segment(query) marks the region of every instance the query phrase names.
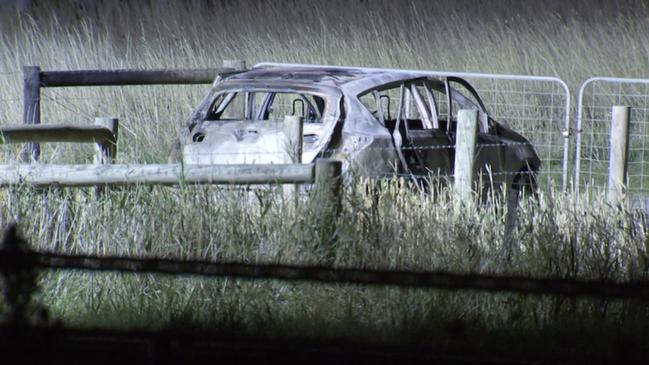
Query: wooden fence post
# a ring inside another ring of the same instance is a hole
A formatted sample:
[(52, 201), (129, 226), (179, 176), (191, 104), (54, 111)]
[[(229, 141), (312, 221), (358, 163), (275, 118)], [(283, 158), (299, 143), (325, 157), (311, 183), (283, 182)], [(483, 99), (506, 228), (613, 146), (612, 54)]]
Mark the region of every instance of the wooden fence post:
[(283, 133), (285, 137), (284, 150), (286, 153), (286, 163), (302, 163), (303, 139), (303, 117), (300, 116), (286, 115), (283, 124)]
[[(284, 143), (283, 147), (285, 154), (285, 162), (293, 164), (302, 164), (303, 138), (303, 117), (300, 116), (286, 115), (283, 122), (283, 127)], [(299, 202), (299, 185), (297, 184), (292, 187), (292, 190), (290, 186), (284, 186), (284, 191), (288, 196), (293, 195), (295, 208), (297, 209)]]
[(341, 173), (342, 175), (342, 162), (337, 160), (327, 159), (317, 159), (315, 163), (315, 189), (317, 198), (315, 208), (319, 210), (319, 223), (323, 239), (328, 241), (333, 238), (336, 229), (335, 222), (341, 211), (342, 206), (341, 202), (342, 184)]
[(118, 137), (118, 118), (95, 118), (95, 125), (104, 127), (110, 130), (113, 136), (111, 140), (104, 140), (96, 142), (96, 153), (94, 161), (95, 164), (109, 164), (113, 163), (116, 157)]
[(613, 106), (612, 109), (609, 162), (608, 191), (608, 200), (612, 203), (618, 203), (623, 197), (625, 192), (627, 180), (626, 177), (627, 171), (629, 128), (630, 106)]
[(455, 190), (461, 200), (465, 202), (471, 201), (473, 197), (473, 179), (474, 163), (478, 121), (476, 110), (470, 110), (464, 109), (458, 111), (458, 118), (456, 138), (456, 146), (454, 166), (454, 182)]
[(223, 60), (222, 65), (223, 68), (231, 68), (237, 71), (241, 71), (246, 69), (246, 65), (245, 60)]
[[(40, 75), (40, 67), (36, 66), (23, 66), (24, 85), (23, 92), (24, 90), (23, 122), (26, 124), (40, 124), (40, 88), (41, 84)], [(28, 162), (32, 160), (38, 160), (40, 155), (40, 145), (35, 142), (29, 142), (24, 147), (21, 154), (21, 160), (24, 162)]]

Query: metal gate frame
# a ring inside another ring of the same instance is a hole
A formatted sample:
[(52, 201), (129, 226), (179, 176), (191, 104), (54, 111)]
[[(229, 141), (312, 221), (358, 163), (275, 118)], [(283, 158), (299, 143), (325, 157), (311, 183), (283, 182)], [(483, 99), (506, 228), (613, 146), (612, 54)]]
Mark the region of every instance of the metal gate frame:
[(580, 185), (579, 180), (580, 176), (581, 156), (581, 139), (582, 129), (583, 107), (583, 100), (584, 92), (589, 84), (597, 81), (614, 82), (624, 84), (640, 84), (649, 85), (649, 79), (628, 78), (608, 77), (591, 77), (582, 82), (578, 92), (576, 128), (575, 156), (574, 169), (574, 185), (575, 193), (579, 194), (579, 189)]

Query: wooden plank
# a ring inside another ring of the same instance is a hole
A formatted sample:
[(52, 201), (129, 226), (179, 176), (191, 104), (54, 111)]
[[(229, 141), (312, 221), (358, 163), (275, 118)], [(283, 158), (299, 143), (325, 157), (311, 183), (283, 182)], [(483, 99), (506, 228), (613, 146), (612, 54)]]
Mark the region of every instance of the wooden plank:
[(79, 125), (63, 124), (49, 125), (38, 124), (36, 125), (4, 125), (0, 126), (0, 143), (20, 143), (32, 141), (45, 142), (66, 142), (89, 143), (94, 142), (98, 143), (111, 141), (115, 139), (112, 131), (104, 126), (92, 125)]
[(326, 266), (295, 266), (272, 264), (253, 264), (241, 262), (223, 262), (176, 260), (165, 258), (149, 258), (145, 259), (119, 256), (105, 257), (48, 253), (38, 253), (0, 250), (0, 272), (11, 269), (14, 262), (31, 263), (38, 268), (78, 269), (98, 271), (113, 271), (147, 273), (159, 273), (199, 275), (211, 277), (224, 277), (258, 279), (272, 279), (346, 284), (433, 288), (456, 290), (476, 290), (490, 292), (506, 292), (526, 294), (557, 295), (574, 297), (625, 298), (649, 300), (649, 281), (637, 279), (626, 282), (617, 282), (609, 279), (596, 281), (556, 278), (535, 278), (528, 275), (507, 275), (449, 272), (440, 270), (428, 271), (381, 270), (364, 268), (334, 268)]
[(117, 118), (95, 118), (95, 126), (106, 128), (110, 131), (113, 138), (107, 141), (99, 141), (96, 145), (95, 164), (106, 164), (113, 163), (116, 157), (117, 151), (118, 133), (119, 123)]
[(246, 69), (246, 64), (245, 60), (223, 60), (222, 65), (223, 68), (231, 68), (238, 71), (241, 71)]
[(41, 85), (45, 87), (90, 86), (150, 85), (157, 84), (207, 84), (212, 83), (218, 74), (238, 71), (233, 68), (210, 68), (208, 69), (188, 69), (166, 70), (86, 70), (64, 71), (44, 71), (40, 73)]
[(284, 149), (286, 153), (286, 163), (302, 163), (303, 143), (303, 117), (299, 116), (285, 115), (283, 123), (283, 132), (285, 140), (284, 143)]
[(5, 186), (21, 184), (29, 184), (42, 187), (51, 185), (66, 186), (128, 185), (144, 184), (161, 185), (176, 185), (182, 182), (190, 184), (233, 184), (242, 185), (284, 183), (312, 183), (314, 179), (314, 164), (292, 164), (258, 165), (244, 164), (234, 165), (191, 165), (171, 164), (105, 165), (44, 165), (18, 164), (16, 165), (0, 165), (0, 186)]
[(458, 110), (458, 118), (456, 138), (456, 149), (454, 165), (454, 183), (455, 189), (461, 200), (467, 202), (471, 201), (473, 194), (473, 177), (475, 150), (477, 135), (478, 118), (476, 110)]
[(342, 192), (342, 162), (337, 160), (329, 159), (317, 159), (315, 165), (315, 183), (317, 211), (319, 215), (318, 219), (320, 239), (324, 242), (330, 242), (335, 238), (336, 232), (336, 222), (342, 209), (342, 200), (341, 196)]
[[(300, 164), (302, 162), (303, 144), (303, 117), (294, 115), (285, 115), (283, 123), (284, 144), (283, 148), (285, 153), (285, 162), (288, 163)], [(284, 190), (285, 194), (293, 196), (294, 206), (297, 208), (299, 204), (299, 184), (291, 186), (284, 186)]]
[[(36, 66), (24, 66), (23, 71), (24, 82), (23, 89), (23, 123), (29, 125), (36, 125), (40, 124), (40, 89), (41, 85), (40, 74), (40, 67)], [(40, 155), (40, 147), (38, 143), (34, 143), (28, 140), (22, 142), (30, 142), (26, 145), (25, 145), (21, 154), (21, 158), (22, 162), (37, 161)]]
[(612, 106), (612, 112), (610, 142), (609, 170), (608, 183), (608, 200), (613, 203), (617, 202), (624, 196), (627, 179), (626, 180), (627, 171), (629, 128), (630, 107), (626, 106)]

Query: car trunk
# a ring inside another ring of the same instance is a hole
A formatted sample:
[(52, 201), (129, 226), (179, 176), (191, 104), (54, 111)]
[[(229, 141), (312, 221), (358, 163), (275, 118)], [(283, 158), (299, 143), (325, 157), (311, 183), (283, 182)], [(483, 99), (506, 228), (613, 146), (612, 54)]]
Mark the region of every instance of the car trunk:
[[(191, 132), (191, 142), (183, 146), (183, 163), (188, 164), (268, 164), (289, 163), (293, 162), (289, 154), (290, 144), (284, 133), (284, 124), (280, 121), (207, 121), (203, 122)], [(320, 140), (323, 136), (322, 124), (314, 125), (305, 122), (303, 137), (303, 152), (301, 162), (311, 162), (317, 154)]]

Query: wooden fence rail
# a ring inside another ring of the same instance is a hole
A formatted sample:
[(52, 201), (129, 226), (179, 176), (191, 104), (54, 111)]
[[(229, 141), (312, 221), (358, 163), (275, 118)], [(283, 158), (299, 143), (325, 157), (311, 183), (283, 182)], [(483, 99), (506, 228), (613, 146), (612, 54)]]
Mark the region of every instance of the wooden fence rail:
[(49, 124), (41, 125), (0, 125), (0, 143), (22, 143), (31, 141), (38, 142), (64, 142), (87, 143), (108, 142), (115, 139), (113, 132), (107, 127), (96, 125)]
[[(43, 71), (37, 66), (23, 66), (24, 83), (23, 92), (24, 97), (23, 120), (24, 124), (38, 125), (41, 121), (41, 88), (46, 87), (110, 86), (139, 85), (158, 85), (207, 84), (212, 83), (219, 74), (241, 71), (245, 69), (245, 62), (240, 60), (224, 60), (221, 68), (161, 70), (86, 70), (64, 71)], [(40, 145), (34, 141), (30, 141), (23, 150), (22, 161), (38, 160), (40, 156)]]
[(64, 71), (41, 71), (39, 74), (41, 87), (62, 87), (95, 86), (115, 86), (138, 85), (158, 85), (165, 84), (169, 85), (194, 84), (205, 84), (212, 83), (218, 74), (233, 72), (237, 70), (231, 68), (210, 68), (206, 69), (188, 69), (166, 70), (86, 70)]
[(474, 290), (496, 292), (509, 292), (527, 294), (546, 294), (570, 296), (584, 296), (610, 298), (628, 298), (649, 300), (649, 281), (622, 283), (610, 281), (593, 281), (545, 278), (533, 278), (521, 276), (503, 276), (479, 274), (455, 273), (440, 271), (425, 272), (372, 270), (348, 268), (312, 267), (265, 264), (249, 264), (233, 262), (220, 263), (157, 259), (138, 259), (119, 257), (72, 256), (52, 254), (39, 254), (25, 257), (37, 268), (80, 269), (98, 271), (118, 271), (144, 273), (187, 274), (222, 277), (232, 277), (256, 279), (279, 279), (283, 280), (372, 285), (435, 288), (458, 290)]
[[(35, 144), (31, 147), (38, 146), (37, 142), (61, 142), (84, 143), (96, 143), (96, 150), (95, 163), (100, 164), (112, 163), (116, 157), (118, 138), (118, 120), (115, 118), (96, 118), (94, 125), (49, 124), (48, 125), (34, 124), (12, 125), (4, 125), (0, 126), (0, 144), (11, 143), (22, 143), (27, 142)], [(29, 156), (24, 156), (23, 160), (29, 159)]]
[(84, 255), (68, 255), (30, 251), (26, 243), (16, 235), (16, 226), (10, 226), (0, 246), (0, 273), (7, 275), (15, 275), (19, 273), (36, 269), (78, 269), (96, 271), (116, 271), (140, 273), (184, 274), (221, 277), (234, 277), (256, 279), (273, 279), (370, 285), (393, 285), (397, 286), (437, 288), (456, 290), (471, 290), (533, 294), (546, 294), (570, 296), (584, 296), (608, 298), (627, 298), (649, 300), (649, 281), (636, 281), (623, 283), (612, 281), (590, 281), (573, 279), (533, 278), (525, 276), (500, 276), (492, 274), (456, 273), (441, 271), (411, 271), (344, 268), (337, 268), (318, 266), (295, 266), (271, 264), (252, 264), (233, 262), (192, 261), (154, 258), (143, 259), (128, 257), (103, 257)]
[[(45, 187), (50, 185), (75, 187), (105, 185), (136, 185), (140, 184), (175, 185), (184, 183), (193, 184), (234, 184), (241, 185), (264, 184), (288, 184), (311, 183), (315, 181), (315, 164), (285, 164), (263, 165), (240, 164), (226, 165), (185, 165), (177, 164), (85, 165), (52, 165), (19, 164), (15, 165), (0, 165), (0, 186), (7, 186), (25, 184), (41, 187)], [(330, 161), (335, 164), (339, 161)]]

